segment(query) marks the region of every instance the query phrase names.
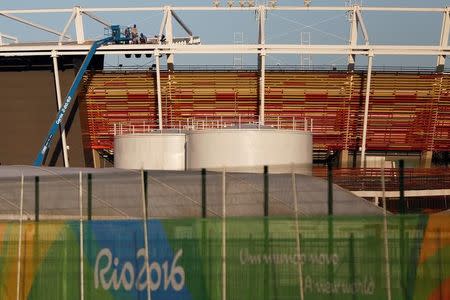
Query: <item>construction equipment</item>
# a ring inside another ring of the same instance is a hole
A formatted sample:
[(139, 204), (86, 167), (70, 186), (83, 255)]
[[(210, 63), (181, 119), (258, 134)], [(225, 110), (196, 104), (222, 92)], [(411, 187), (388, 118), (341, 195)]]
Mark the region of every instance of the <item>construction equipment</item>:
[(65, 99), (64, 103), (61, 108), (58, 112), (55, 121), (53, 122), (41, 148), (34, 162), (33, 166), (41, 166), (45, 159), (48, 151), (51, 145), (53, 139), (59, 127), (62, 122), (64, 117), (67, 112), (79, 86), (81, 82), (83, 76), (86, 71), (88, 66), (94, 55), (97, 49), (101, 46), (112, 42), (117, 44), (129, 42), (129, 38), (121, 32), (119, 25), (112, 25), (110, 29), (111, 29), (111, 35), (108, 37), (94, 42), (91, 47), (80, 68), (77, 74)]

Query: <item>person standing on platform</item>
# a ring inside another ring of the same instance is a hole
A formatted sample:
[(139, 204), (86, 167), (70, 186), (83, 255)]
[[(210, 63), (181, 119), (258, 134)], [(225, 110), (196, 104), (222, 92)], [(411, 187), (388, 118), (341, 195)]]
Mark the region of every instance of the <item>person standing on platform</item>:
[(134, 24), (131, 30), (132, 43), (134, 44), (138, 44), (139, 42), (139, 38), (138, 31), (136, 25), (137, 24)]

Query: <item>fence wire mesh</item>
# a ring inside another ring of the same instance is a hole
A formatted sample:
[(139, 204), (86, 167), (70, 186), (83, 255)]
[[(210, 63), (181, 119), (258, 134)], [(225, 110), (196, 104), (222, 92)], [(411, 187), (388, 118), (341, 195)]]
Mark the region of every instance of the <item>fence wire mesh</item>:
[[(83, 225), (83, 276), (84, 284), (80, 286), (80, 224), (75, 221), (24, 222), (21, 238), (18, 222), (0, 223), (2, 260), (0, 294), (3, 299), (16, 299), (16, 286), (20, 284), (20, 299), (79, 299), (82, 288), (86, 299), (146, 299), (146, 284), (150, 284), (152, 299), (222, 299), (225, 290), (227, 299), (300, 299), (300, 292), (308, 299), (386, 299), (389, 292), (393, 299), (424, 299), (434, 295), (435, 299), (447, 299), (446, 282), (450, 275), (450, 256), (446, 245), (450, 242), (449, 216), (391, 216), (387, 218), (388, 232), (383, 232), (383, 217), (300, 217), (297, 231), (295, 219), (286, 217), (260, 218), (246, 218), (238, 217), (228, 218), (147, 220), (148, 233), (150, 280), (145, 273), (143, 222), (139, 220), (85, 221)], [(18, 257), (17, 248), (20, 242), (22, 246), (19, 283), (16, 282)], [(383, 246), (385, 234), (387, 238), (388, 254)], [(386, 260), (391, 273), (387, 277)], [(303, 270), (300, 278), (299, 264)], [(297, 234), (301, 243), (296, 243)]]
[[(415, 299), (449, 299), (448, 283), (450, 276), (450, 229), (449, 214), (433, 215), (384, 215), (383, 209), (334, 185), (332, 190), (333, 216), (328, 216), (330, 191), (326, 180), (299, 174), (273, 174), (269, 172), (254, 173), (215, 171), (164, 172), (160, 171), (78, 170), (72, 172), (53, 170), (51, 176), (24, 169), (24, 185), (17, 173), (0, 179), (0, 281), (0, 299), (147, 299), (149, 292), (152, 299)], [(21, 199), (24, 207), (20, 212)]]

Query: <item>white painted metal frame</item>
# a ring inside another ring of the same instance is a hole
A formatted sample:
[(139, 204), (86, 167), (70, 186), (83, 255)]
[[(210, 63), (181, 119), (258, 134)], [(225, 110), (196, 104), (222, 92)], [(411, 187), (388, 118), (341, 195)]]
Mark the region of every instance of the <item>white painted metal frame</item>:
[[(265, 125), (265, 81), (266, 59), (266, 54), (264, 50), (259, 53), (259, 100), (260, 104), (259, 111), (259, 121), (261, 125)], [(265, 34), (266, 14), (266, 10), (265, 6), (258, 6), (259, 22), (259, 41), (258, 39), (260, 45), (265, 45)]]
[[(442, 27), (441, 31), (440, 44), (441, 47), (448, 47), (450, 28), (450, 11), (448, 7), (447, 7), (443, 13)], [(437, 66), (438, 70), (439, 68), (443, 71), (445, 64), (445, 60), (446, 56), (444, 55), (439, 55), (437, 59)]]
[(84, 30), (82, 16), (82, 11), (80, 7), (78, 6), (77, 5), (74, 9), (75, 13), (75, 19), (74, 17), (76, 33), (77, 41), (78, 44), (82, 44), (85, 42), (84, 35)]
[(365, 158), (366, 148), (368, 124), (369, 100), (370, 101), (371, 79), (372, 74), (373, 56), (372, 54), (369, 54), (368, 66), (366, 83), (365, 94), (364, 118), (363, 121), (363, 134), (362, 138), (360, 167), (365, 169)]
[[(41, 25), (30, 21), (23, 18), (6, 13), (0, 13), (0, 15), (4, 16), (5, 17), (18, 22), (47, 32), (50, 33), (57, 35), (62, 35), (61, 33), (57, 31), (46, 26)], [(70, 39), (70, 36), (65, 35), (63, 36), (69, 39)]]
[(157, 92), (157, 96), (158, 116), (158, 127), (161, 132), (163, 129), (163, 125), (162, 106), (162, 97), (161, 90), (160, 61), (160, 56), (158, 51), (157, 51), (153, 54), (155, 55), (156, 73)]
[[(38, 14), (61, 13), (72, 13), (73, 17), (69, 18), (66, 28), (74, 18), (77, 35), (77, 43), (81, 44), (85, 42), (82, 14), (88, 15), (103, 24), (109, 24), (109, 22), (98, 18), (92, 14), (98, 12), (129, 12), (160, 11), (164, 13), (159, 35), (166, 29), (167, 44), (151, 45), (112, 45), (100, 47), (99, 54), (108, 54), (115, 52), (122, 54), (119, 50), (124, 51), (153, 51), (157, 49), (163, 54), (173, 54), (180, 53), (187, 54), (218, 53), (281, 54), (332, 54), (355, 55), (367, 55), (370, 50), (375, 55), (426, 55), (445, 56), (450, 50), (448, 46), (448, 34), (450, 29), (449, 14), (449, 8), (413, 8), (391, 7), (363, 7), (357, 6), (349, 7), (337, 6), (316, 7), (288, 6), (273, 7), (269, 6), (245, 7), (174, 7), (170, 6), (158, 7), (100, 8), (82, 8), (77, 6), (72, 9), (4, 10), (0, 10), (0, 14), (9, 17), (13, 14)], [(192, 32), (174, 11), (197, 11), (201, 12), (218, 11), (253, 11), (259, 14), (261, 18), (268, 11), (351, 11), (354, 16), (351, 26), (350, 45), (318, 45), (304, 46), (284, 44), (267, 44), (263, 43), (246, 45), (181, 45), (173, 44), (172, 16), (191, 37)], [(444, 17), (442, 23), (442, 30), (440, 44), (435, 46), (401, 45), (369, 45), (368, 32), (363, 20), (361, 13), (366, 11), (393, 12), (443, 13)], [(1, 48), (0, 56), (15, 55), (26, 55), (32, 50), (25, 47), (16, 47), (17, 52), (12, 53), (12, 49)], [(365, 41), (365, 45), (357, 45), (357, 37), (358, 23), (361, 28)], [(39, 54), (37, 50), (33, 55), (48, 55), (49, 51), (53, 50), (65, 52), (66, 49), (60, 49), (55, 45), (49, 45), (46, 53)], [(84, 52), (88, 51), (89, 46), (80, 45), (72, 50)], [(61, 33), (50, 29), (59, 36), (64, 35), (67, 29)], [(40, 29), (45, 30), (49, 28), (39, 25)], [(72, 53), (63, 53), (57, 55), (72, 55)]]
[[(60, 85), (59, 72), (58, 63), (56, 54), (53, 54), (52, 57), (53, 61), (53, 65), (54, 77), (56, 91), (57, 101), (57, 106), (58, 110), (60, 110), (62, 105), (62, 101)], [(68, 151), (67, 147), (66, 136), (65, 128), (60, 125), (60, 130), (62, 149), (64, 163), (64, 167), (69, 167)]]
[[(71, 9), (50, 9), (0, 10), (1, 15), (60, 36), (59, 43), (54, 45), (36, 45), (32, 46), (18, 45), (0, 46), (0, 56), (71, 55), (86, 55), (91, 45), (85, 45), (85, 39), (82, 15), (84, 14), (105, 25), (110, 23), (99, 19), (92, 13), (101, 12), (106, 13), (159, 11), (164, 13), (160, 28), (159, 37), (165, 29), (166, 43), (150, 44), (138, 44), (108, 45), (100, 47), (96, 54), (144, 54), (167, 55), (167, 62), (169, 69), (173, 68), (173, 54), (257, 54), (259, 59), (259, 78), (260, 124), (264, 124), (265, 106), (264, 92), (265, 88), (265, 57), (269, 54), (298, 54), (347, 55), (350, 70), (354, 64), (356, 55), (369, 56), (369, 65), (364, 116), (364, 123), (361, 162), (362, 167), (365, 161), (366, 140), (370, 91), (370, 77), (373, 56), (384, 55), (424, 55), (437, 57), (437, 70), (442, 72), (446, 57), (450, 52), (449, 42), (450, 24), (450, 8), (379, 7), (345, 6), (267, 6), (262, 5), (254, 7), (223, 7), (183, 6), (104, 8), (82, 8), (78, 6)], [(350, 28), (349, 45), (313, 45), (265, 44), (265, 31), (266, 15), (267, 11), (335, 11), (350, 12), (352, 16)], [(259, 44), (251, 44), (235, 45), (231, 44), (219, 45), (185, 45), (173, 43), (172, 17), (176, 20), (192, 39), (192, 32), (174, 11), (185, 11), (208, 12), (214, 11), (233, 12), (241, 11), (246, 12), (256, 12), (259, 16)], [(443, 14), (441, 36), (439, 45), (430, 46), (412, 45), (373, 45), (369, 43), (369, 35), (362, 16), (362, 12), (434, 13)], [(15, 14), (43, 14), (46, 13), (73, 13), (61, 33), (40, 25), (35, 24), (12, 15)], [(63, 44), (62, 40), (68, 28), (73, 20), (75, 24), (78, 45)], [(358, 44), (358, 24), (361, 29), (365, 41), (365, 45)], [(158, 108), (160, 129), (162, 129), (161, 105), (158, 100)], [(160, 71), (157, 67), (157, 77), (160, 78)], [(162, 87), (158, 86), (158, 96), (161, 92)]]
[(5, 34), (4, 34), (0, 32), (0, 46), (3, 46), (3, 40), (9, 40), (13, 42), (14, 43), (18, 43), (18, 38), (16, 38), (16, 37)]

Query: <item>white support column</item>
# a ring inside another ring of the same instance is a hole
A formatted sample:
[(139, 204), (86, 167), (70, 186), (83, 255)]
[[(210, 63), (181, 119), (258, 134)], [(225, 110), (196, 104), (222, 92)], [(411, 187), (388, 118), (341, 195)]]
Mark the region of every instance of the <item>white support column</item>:
[[(259, 52), (259, 93), (259, 99), (260, 103), (259, 112), (259, 123), (264, 126), (265, 122), (265, 77), (266, 59), (266, 55), (265, 50), (263, 47)], [(265, 43), (265, 30), (266, 14), (266, 10), (265, 6), (261, 5), (258, 9), (259, 17), (259, 44), (263, 46)]]
[[(357, 15), (356, 10), (357, 12), (357, 6), (353, 6), (353, 10), (350, 12), (351, 16), (350, 34), (349, 43), (352, 47), (357, 45), (358, 31), (358, 26)], [(354, 69), (355, 61), (355, 55), (351, 53), (348, 57), (348, 67), (349, 71)]]
[[(58, 110), (60, 110), (62, 105), (61, 93), (60, 86), (59, 74), (57, 58), (56, 52), (52, 52), (53, 65), (54, 75), (55, 85), (56, 89), (57, 103)], [(62, 127), (60, 124), (60, 132), (62, 144), (62, 150), (64, 163), (64, 167), (69, 167), (69, 164), (67, 146), (66, 137), (64, 125)]]
[[(448, 6), (444, 11), (443, 16), (441, 33), (440, 42), (440, 46), (443, 47), (447, 47), (448, 45), (450, 29), (450, 14)], [(439, 55), (437, 59), (437, 65), (436, 70), (441, 73), (444, 69), (446, 56), (444, 55)]]
[[(173, 34), (172, 15), (172, 11), (170, 6), (167, 6), (164, 8), (167, 14), (166, 15), (165, 34), (166, 40), (166, 42), (170, 47), (173, 43)], [(167, 64), (169, 71), (173, 71), (174, 59), (174, 55), (172, 54), (168, 54), (167, 57)]]
[(78, 44), (82, 44), (85, 42), (84, 35), (84, 31), (83, 24), (81, 7), (77, 6), (75, 8), (74, 6), (75, 14), (75, 23), (77, 42)]
[(369, 104), (371, 85), (372, 68), (373, 60), (373, 53), (370, 52), (368, 58), (368, 62), (367, 79), (365, 93), (364, 119), (363, 124), (362, 148), (361, 155), (361, 162), (360, 167), (363, 168), (365, 167), (365, 158), (366, 146), (367, 134), (368, 116)]
[(163, 118), (162, 113), (161, 87), (160, 70), (160, 55), (158, 50), (157, 49), (154, 53), (156, 68), (157, 91), (157, 96), (158, 116), (158, 121), (159, 129), (161, 132), (163, 128), (163, 124), (162, 122)]
[(259, 89), (260, 102), (259, 117), (259, 123), (262, 125), (266, 124), (265, 123), (265, 73), (266, 61), (266, 57), (264, 53), (260, 53), (260, 68)]

